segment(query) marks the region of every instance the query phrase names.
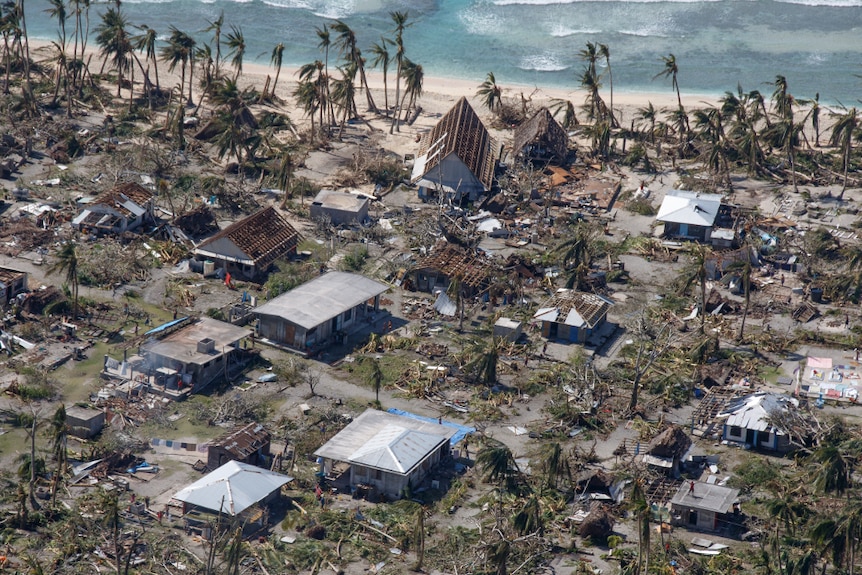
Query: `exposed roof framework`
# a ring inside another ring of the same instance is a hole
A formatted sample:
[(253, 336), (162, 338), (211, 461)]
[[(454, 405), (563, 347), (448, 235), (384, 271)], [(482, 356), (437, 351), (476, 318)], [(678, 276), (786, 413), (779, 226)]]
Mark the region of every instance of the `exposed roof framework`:
[(419, 259), (413, 269), (435, 269), (450, 278), (456, 278), (463, 284), (475, 289), (480, 289), (486, 285), (492, 275), (493, 269), (489, 262), (473, 252), (469, 252), (453, 244), (439, 244), (426, 256)]
[(538, 320), (564, 324), (576, 327), (594, 328), (605, 315), (613, 304), (610, 300), (599, 295), (567, 289), (558, 289), (550, 299), (543, 303), (534, 315), (534, 319)]
[(253, 265), (259, 269), (264, 269), (296, 247), (301, 239), (300, 235), (293, 227), (274, 207), (270, 206), (234, 223), (197, 246), (195, 251), (200, 254), (222, 257), (218, 252), (212, 251), (220, 240), (227, 239), (240, 251), (246, 255), (248, 259), (237, 259), (238, 263)]
[(527, 146), (532, 145), (539, 146), (548, 151), (550, 155), (559, 160), (565, 159), (568, 152), (568, 136), (566, 132), (559, 124), (547, 108), (542, 108), (531, 118), (516, 128), (513, 140), (513, 148), (516, 155), (523, 153)]

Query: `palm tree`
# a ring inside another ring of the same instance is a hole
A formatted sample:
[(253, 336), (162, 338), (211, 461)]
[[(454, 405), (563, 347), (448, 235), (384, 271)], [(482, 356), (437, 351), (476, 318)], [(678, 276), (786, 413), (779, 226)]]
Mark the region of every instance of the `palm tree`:
[[(422, 66), (405, 57), (402, 63), (402, 76), (404, 80), (404, 93), (402, 97), (402, 105), (398, 108), (404, 108), (405, 114), (404, 120), (406, 120), (411, 110), (415, 108), (417, 100), (422, 94), (423, 89), (424, 73)], [(405, 109), (403, 104), (405, 99), (407, 99), (407, 105)]]
[(379, 393), (384, 376), (377, 358), (372, 358), (369, 360), (370, 366), (370, 370), (367, 376), (367, 382), (371, 385), (375, 392), (375, 404), (379, 406)]
[(563, 118), (561, 122), (561, 125), (564, 129), (569, 130), (579, 125), (575, 110), (574, 104), (569, 100), (556, 98), (551, 100), (550, 111), (555, 115), (556, 115), (563, 111)]
[[(679, 68), (675, 57), (672, 53), (667, 56), (663, 56), (662, 60), (664, 64), (664, 69), (655, 76), (654, 79), (661, 77), (670, 77), (672, 82), (672, 87), (676, 93), (678, 104), (678, 109), (681, 116), (685, 118), (685, 130), (687, 133), (688, 125), (687, 116), (681, 101), (681, 96), (678, 81), (678, 76)], [(685, 139), (685, 133), (681, 132), (680, 137), (681, 141)]]
[(813, 484), (816, 489), (824, 493), (835, 493), (840, 496), (849, 490), (853, 484), (852, 475), (853, 469), (852, 460), (838, 447), (834, 445), (822, 445), (812, 455), (813, 459), (816, 464), (816, 470)]
[(226, 44), (230, 49), (229, 54), (233, 56), (231, 62), (235, 69), (234, 81), (237, 81), (242, 72), (243, 62), (246, 46), (242, 29), (236, 26), (231, 26), (231, 30), (228, 34)]
[(502, 493), (504, 486), (511, 486), (516, 476), (520, 474), (520, 470), (509, 447), (502, 443), (495, 440), (489, 440), (478, 452), (476, 456), (476, 463), (482, 471), (484, 480), (493, 483), (497, 483)]
[(381, 68), (382, 70), (384, 87), (385, 109), (388, 115), (389, 111), (388, 88), (387, 78), (388, 74), (388, 69), (391, 63), (391, 55), (387, 47), (387, 40), (381, 36), (380, 43), (376, 42), (372, 44), (370, 51), (373, 56), (371, 63), (373, 68)]
[(646, 107), (638, 108), (635, 115), (641, 126), (648, 126), (648, 131), (650, 143), (655, 144), (656, 124), (659, 118), (657, 110), (650, 101)]
[(316, 28), (315, 31), (319, 39), (318, 48), (324, 50), (323, 72), (326, 79), (323, 96), (327, 114), (329, 118), (329, 125), (334, 124), (334, 110), (330, 94), (328, 65), (330, 48), (332, 44), (330, 29), (325, 23), (321, 28)]
[(68, 427), (65, 406), (61, 404), (55, 412), (51, 422), (52, 444), (54, 457), (57, 464), (54, 480), (52, 483), (52, 501), (55, 501), (58, 484), (62, 476), (65, 472), (67, 463), (67, 449)]
[(60, 37), (59, 35), (61, 49), (65, 54), (66, 48), (66, 23), (68, 16), (65, 5), (62, 0), (49, 0), (50, 7), (44, 10), (51, 18), (57, 18), (60, 29)]
[(422, 572), (425, 554), (425, 508), (420, 504), (416, 514), (416, 524), (413, 535), (414, 545), (416, 549), (417, 560), (412, 570), (419, 572)]
[(811, 108), (809, 113), (811, 120), (811, 125), (815, 132), (815, 146), (819, 148), (820, 146), (820, 116), (821, 108), (819, 102), (819, 92), (815, 94), (814, 99), (810, 101)]
[(156, 44), (158, 35), (156, 30), (142, 24), (139, 28), (142, 32), (132, 38), (134, 48), (145, 54), (145, 61), (152, 62), (155, 76), (156, 91), (161, 92), (158, 70), (158, 62), (156, 50)]
[(693, 283), (698, 282), (700, 286), (700, 299), (699, 306), (700, 326), (699, 330), (702, 335), (705, 331), (706, 303), (706, 284), (708, 277), (708, 265), (712, 255), (712, 250), (707, 244), (693, 243), (688, 246), (686, 250), (691, 260), (691, 265), (687, 271), (681, 293), (684, 293)]
[(58, 273), (64, 274), (66, 283), (70, 286), (73, 298), (73, 317), (77, 319), (78, 313), (78, 298), (79, 266), (78, 258), (75, 244), (71, 241), (66, 241), (62, 245), (56, 255), (56, 261), (47, 269), (48, 275), (53, 275)]
[(133, 49), (127, 30), (128, 24), (126, 17), (122, 14), (119, 8), (110, 7), (102, 16), (102, 21), (96, 29), (96, 42), (99, 47), (103, 57), (103, 65), (110, 59), (118, 75), (117, 88), (117, 96), (120, 95), (124, 74), (130, 71), (131, 67), (130, 55)]
[(203, 32), (213, 32), (213, 39), (216, 51), (215, 66), (215, 75), (217, 79), (220, 75), (221, 55), (221, 34), (224, 23), (224, 13), (222, 9), (217, 19), (208, 22), (209, 26)]
[(271, 63), (277, 70), (275, 78), (272, 87), (272, 95), (274, 96), (282, 67), (284, 50), (285, 48), (283, 43), (277, 43), (273, 49), (271, 56)]
[(315, 118), (322, 104), (319, 91), (316, 82), (309, 80), (301, 80), (297, 85), (293, 93), (298, 105), (311, 120), (311, 134), (310, 139), (312, 144), (314, 142), (316, 130), (315, 129)]
[(377, 112), (377, 108), (374, 102), (366, 77), (364, 65), (364, 60), (358, 47), (355, 33), (347, 24), (340, 20), (338, 20), (330, 25), (330, 29), (338, 35), (334, 45), (340, 52), (343, 58), (350, 64), (356, 65), (355, 66), (360, 78), (360, 85), (365, 91), (369, 111)]
[(464, 367), (465, 371), (473, 374), (479, 382), (490, 387), (497, 383), (497, 368), (500, 352), (506, 342), (503, 338), (495, 337), (491, 337), (490, 339), (473, 341), (465, 351), (468, 357), (471, 358)]
[(599, 43), (598, 46), (598, 55), (604, 58), (608, 71), (610, 95), (609, 99), (610, 109), (610, 116), (612, 125), (617, 126), (618, 124), (615, 117), (613, 102), (613, 78), (610, 60), (610, 55), (608, 45)]
[[(196, 41), (187, 34), (172, 26), (170, 29), (170, 35), (167, 44), (161, 48), (160, 53), (161, 59), (168, 64), (168, 71), (173, 72), (179, 63), (181, 67), (180, 95), (182, 98), (186, 80), (186, 72), (193, 60), (193, 53)], [(189, 97), (188, 102), (190, 106), (193, 103), (191, 94), (192, 90), (192, 77), (189, 73)]]
[(642, 572), (649, 573), (650, 555), (650, 526), (651, 510), (644, 488), (643, 480), (640, 478), (634, 481), (634, 486), (632, 491), (630, 507), (634, 515), (637, 522), (638, 542), (638, 555), (637, 566), (634, 572), (636, 575)]
[(780, 539), (780, 533), (779, 529), (782, 525), (786, 533), (791, 536), (795, 536), (796, 528), (800, 520), (806, 518), (810, 513), (810, 509), (800, 500), (798, 491), (783, 486), (775, 497), (766, 501), (765, 506), (768, 513), (776, 522), (776, 539)]
[(291, 196), (291, 188), (294, 166), (291, 154), (287, 151), (284, 151), (276, 177), (277, 186), (284, 192), (281, 209), (285, 209), (287, 205), (287, 201)]
[(522, 536), (534, 533), (537, 533), (541, 536), (544, 530), (544, 523), (541, 510), (541, 506), (539, 498), (537, 494), (533, 493), (527, 500), (523, 506), (513, 519), (513, 526), (518, 533)]
[(351, 62), (346, 65), (337, 69), (341, 72), (341, 78), (331, 82), (331, 97), (333, 104), (337, 105), (341, 110), (341, 119), (339, 125), (339, 130), (338, 139), (342, 137), (347, 119), (358, 115), (355, 102), (355, 82), (356, 68)]
[(395, 99), (394, 103), (396, 108), (392, 123), (390, 126), (390, 135), (394, 131), (399, 131), (400, 109), (399, 105), (400, 99), (400, 83), (402, 76), (402, 71), (405, 54), (405, 50), (403, 40), (403, 31), (413, 23), (407, 25), (408, 15), (408, 11), (392, 11), (390, 16), (395, 26), (394, 30), (395, 36), (394, 42), (396, 47), (395, 59), (396, 61), (396, 78)]
[(477, 88), (476, 97), (481, 99), (483, 105), (490, 111), (494, 113), (498, 113), (502, 106), (502, 89), (498, 86), (493, 72), (488, 72), (485, 81)]
[(847, 185), (847, 177), (853, 145), (853, 139), (859, 137), (859, 119), (857, 115), (857, 109), (853, 107), (840, 114), (832, 114), (837, 119), (832, 128), (830, 140), (830, 145), (840, 147), (843, 161), (843, 184), (838, 199), (842, 201)]
[(578, 287), (586, 276), (591, 266), (593, 245), (597, 237), (598, 231), (596, 227), (585, 222), (580, 221), (567, 232), (567, 238), (554, 248), (551, 252), (564, 270), (570, 272), (565, 285), (568, 289)]
[[(298, 102), (307, 113), (312, 109), (320, 115), (320, 127), (323, 128), (324, 120), (324, 113), (329, 113), (331, 102), (329, 91), (329, 79), (325, 72), (325, 64), (319, 60), (302, 66), (298, 71), (299, 83), (294, 93), (294, 97), (302, 96), (302, 102)], [(312, 134), (314, 131), (314, 120), (312, 116)], [(335, 117), (329, 117), (330, 126)], [(314, 102), (307, 100), (313, 95)], [(301, 86), (307, 82), (308, 86)], [(313, 89), (313, 94), (308, 90)]]
[(446, 294), (449, 299), (454, 301), (459, 319), (458, 331), (463, 332), (464, 311), (465, 287), (461, 275), (456, 275), (451, 278), (446, 290)]
[(746, 252), (744, 260), (735, 262), (727, 267), (728, 271), (734, 270), (739, 272), (743, 287), (744, 307), (739, 329), (738, 338), (739, 342), (744, 342), (744, 330), (747, 317), (750, 307), (750, 303), (752, 264), (752, 248), (747, 242), (744, 246)]

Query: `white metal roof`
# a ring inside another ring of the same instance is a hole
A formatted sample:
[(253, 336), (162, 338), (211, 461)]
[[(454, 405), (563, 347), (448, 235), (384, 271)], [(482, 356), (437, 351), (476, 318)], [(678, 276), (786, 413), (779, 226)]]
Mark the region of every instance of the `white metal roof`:
[(408, 473), (438, 447), (448, 439), (444, 436), (413, 430), (397, 425), (390, 424), (385, 427), (354, 452), (347, 461), (353, 464), (358, 464), (404, 475)]
[(798, 400), (788, 396), (763, 392), (759, 392), (739, 398), (730, 401), (725, 409), (717, 415), (717, 419), (726, 419), (725, 424), (751, 430), (764, 431), (768, 430), (777, 434), (783, 433), (774, 428), (769, 421), (770, 415), (777, 412), (787, 411), (788, 406), (798, 407)]
[(230, 461), (175, 494), (173, 498), (192, 505), (234, 516), (262, 500), (285, 484), (291, 482), (293, 478), (251, 465), (234, 461)]
[(311, 329), (368, 300), (389, 290), (387, 285), (361, 275), (337, 271), (332, 271), (311, 280), (267, 302), (255, 309), (255, 314), (277, 316), (306, 329)]
[(371, 409), (367, 409), (314, 453), (316, 456), (332, 460), (359, 464), (397, 474), (406, 475), (444, 441), (448, 441), (458, 430), (454, 427)]
[(656, 217), (658, 221), (711, 227), (713, 225), (721, 204), (722, 196), (718, 194), (702, 194), (694, 192), (673, 190), (668, 192), (663, 201)]

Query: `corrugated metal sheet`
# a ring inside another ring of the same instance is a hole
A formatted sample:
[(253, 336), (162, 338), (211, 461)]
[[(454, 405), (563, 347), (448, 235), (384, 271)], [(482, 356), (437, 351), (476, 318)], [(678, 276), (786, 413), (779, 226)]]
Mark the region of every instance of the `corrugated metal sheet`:
[(388, 425), (351, 455), (348, 461), (354, 464), (359, 464), (389, 472), (406, 475), (440, 445), (448, 439), (444, 436), (407, 429), (397, 425)]
[(178, 492), (173, 498), (186, 503), (214, 511), (219, 511), (234, 516), (262, 500), (274, 491), (293, 480), (293, 478), (247, 464), (231, 461)]

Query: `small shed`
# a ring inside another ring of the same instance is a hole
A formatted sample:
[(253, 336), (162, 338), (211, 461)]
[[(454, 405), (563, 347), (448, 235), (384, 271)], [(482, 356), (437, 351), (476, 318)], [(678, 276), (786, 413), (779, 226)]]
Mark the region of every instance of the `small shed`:
[(268, 466), (270, 458), (271, 435), (261, 424), (253, 422), (235, 429), (211, 442), (207, 449), (207, 467), (214, 470), (229, 461), (235, 461), (260, 466)]
[(66, 422), (70, 435), (83, 439), (89, 439), (98, 435), (103, 428), (106, 420), (104, 411), (85, 407), (73, 406), (66, 409)]
[(310, 204), (310, 217), (315, 220), (328, 218), (330, 222), (336, 226), (346, 224), (362, 224), (368, 220), (369, 204), (369, 198), (363, 195), (331, 190), (321, 190)]
[(690, 438), (680, 426), (672, 425), (653, 438), (643, 456), (643, 461), (649, 466), (659, 470), (668, 476), (679, 477), (682, 464), (693, 444)]
[(727, 524), (722, 520), (733, 508), (739, 497), (739, 490), (718, 485), (701, 482), (683, 482), (671, 501), (671, 509), (674, 524), (681, 526), (709, 531), (721, 531)]
[(501, 317), (495, 322), (493, 330), (493, 336), (496, 338), (502, 338), (508, 340), (506, 341), (514, 342), (518, 340), (522, 333), (522, 322), (509, 318)]

